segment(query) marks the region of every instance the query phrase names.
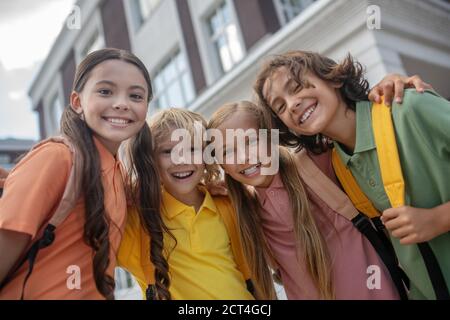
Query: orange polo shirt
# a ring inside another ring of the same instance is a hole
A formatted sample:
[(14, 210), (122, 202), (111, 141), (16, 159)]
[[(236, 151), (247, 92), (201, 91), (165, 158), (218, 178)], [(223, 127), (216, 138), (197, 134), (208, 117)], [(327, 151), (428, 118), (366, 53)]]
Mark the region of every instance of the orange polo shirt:
[[(4, 193), (0, 201), (0, 229), (15, 231), (30, 235), (34, 241), (37, 233), (51, 218), (63, 194), (69, 175), (72, 163), (72, 155), (68, 147), (61, 143), (49, 142), (37, 148), (27, 155), (12, 171), (5, 182)], [(83, 241), (85, 219), (84, 198), (80, 198), (72, 212), (55, 230), (55, 241), (48, 247), (40, 250), (35, 263), (34, 269), (27, 283), (24, 293), (24, 299), (104, 299), (102, 295), (97, 291), (93, 274), (93, 249)], [(126, 219), (126, 198), (120, 162), (96, 139), (93, 139), (100, 155), (105, 209), (111, 221), (109, 233), (111, 250), (108, 274), (113, 276), (116, 265), (116, 257)], [(0, 293), (0, 299), (20, 299), (23, 283), (29, 264), (25, 263)]]

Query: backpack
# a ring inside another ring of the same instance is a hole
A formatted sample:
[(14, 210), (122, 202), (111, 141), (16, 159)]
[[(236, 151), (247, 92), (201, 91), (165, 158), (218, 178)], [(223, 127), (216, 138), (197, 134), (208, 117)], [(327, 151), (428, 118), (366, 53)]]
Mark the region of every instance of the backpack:
[(48, 223), (42, 226), (37, 233), (35, 241), (29, 244), (29, 245), (22, 256), (10, 271), (5, 279), (0, 284), (0, 291), (4, 288), (8, 282), (10, 282), (18, 270), (28, 261), (29, 267), (22, 286), (21, 300), (24, 300), (24, 291), (28, 280), (32, 273), (39, 250), (49, 246), (55, 241), (55, 230), (68, 216), (75, 206), (78, 199), (81, 194), (81, 187), (77, 177), (77, 173), (80, 172), (82, 162), (81, 159), (81, 155), (77, 152), (75, 148), (67, 138), (62, 136), (58, 136), (47, 139), (35, 145), (31, 150), (33, 150), (47, 143), (51, 142), (62, 143), (68, 147), (72, 154), (72, 165), (68, 180), (62, 197), (54, 213)]
[(324, 194), (327, 196), (322, 198), (329, 208), (336, 212), (353, 224), (355, 228), (367, 238), (388, 270), (392, 280), (402, 300), (407, 300), (407, 295), (406, 288), (409, 284), (407, 276), (399, 266), (393, 247), (383, 229), (383, 225), (379, 219), (378, 215), (367, 216), (359, 212), (347, 195), (317, 167), (313, 160), (308, 156), (307, 151), (304, 149), (294, 154), (297, 169), (304, 183), (318, 195)]
[[(375, 141), (382, 179), (385, 191), (393, 208), (405, 205), (405, 187), (396, 141), (394, 128), (390, 108), (383, 103), (372, 105), (372, 122)], [(345, 167), (335, 149), (332, 156), (333, 166), (340, 182), (357, 209), (369, 217), (378, 217), (380, 214), (373, 206), (370, 201), (360, 189), (349, 169)], [(450, 295), (442, 271), (436, 258), (429, 244), (425, 242), (416, 244), (422, 256), (436, 296), (437, 300), (450, 300)]]

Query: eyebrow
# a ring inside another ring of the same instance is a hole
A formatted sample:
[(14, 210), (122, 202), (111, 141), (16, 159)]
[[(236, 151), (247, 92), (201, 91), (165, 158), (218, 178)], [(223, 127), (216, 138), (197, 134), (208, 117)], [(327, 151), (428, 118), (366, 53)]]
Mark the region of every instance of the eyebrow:
[[(96, 83), (96, 85), (103, 84), (107, 84), (113, 86), (117, 86), (114, 82), (107, 80), (101, 80)], [(139, 85), (133, 85), (129, 87), (131, 88), (129, 89), (140, 89), (144, 91), (144, 92), (146, 91), (145, 88)]]
[[(282, 89), (284, 91), (286, 91), (289, 86), (290, 86), (293, 81), (295, 82), (296, 81), (291, 78), (289, 78), (285, 83)], [(267, 99), (269, 104), (269, 106), (273, 106), (275, 102), (276, 101), (281, 98), (277, 97), (274, 97), (276, 98), (272, 100), (274, 101), (269, 101), (272, 99)], [(272, 81), (270, 79), (270, 85), (272, 85)], [(267, 98), (271, 98), (270, 96)], [(267, 89), (270, 90), (270, 88)]]

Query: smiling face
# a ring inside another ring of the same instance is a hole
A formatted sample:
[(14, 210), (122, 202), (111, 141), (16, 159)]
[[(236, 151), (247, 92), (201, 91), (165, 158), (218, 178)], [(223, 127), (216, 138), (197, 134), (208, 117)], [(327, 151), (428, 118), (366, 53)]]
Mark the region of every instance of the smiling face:
[(335, 120), (338, 109), (343, 106), (341, 97), (338, 89), (341, 85), (325, 81), (310, 72), (306, 72), (302, 80), (309, 85), (304, 87), (293, 79), (287, 68), (283, 67), (275, 71), (264, 83), (263, 92), (264, 97), (273, 111), (287, 127), (299, 135), (312, 136), (319, 133), (330, 135), (329, 131), (333, 129), (333, 120)]
[[(227, 129), (236, 130), (241, 129), (245, 131), (252, 130), (258, 132), (259, 128), (257, 119), (252, 115), (242, 110), (238, 110), (232, 114), (227, 118), (217, 127), (221, 132), (224, 138), (223, 145), (216, 146), (215, 152), (222, 155), (225, 163), (221, 165), (226, 174), (230, 175), (232, 178), (241, 183), (257, 187), (268, 187), (272, 181), (274, 176), (272, 175), (261, 175), (261, 163), (258, 158), (256, 163), (250, 163), (251, 157), (249, 152), (255, 152), (255, 147), (260, 147), (259, 140), (250, 138), (246, 139), (246, 147), (241, 150), (236, 140), (230, 141), (225, 140), (227, 136), (226, 131)], [(263, 167), (270, 167), (270, 163), (266, 163)], [(237, 162), (238, 158), (240, 158), (241, 162)]]
[(87, 80), (81, 92), (73, 92), (71, 96), (71, 106), (78, 114), (82, 114), (85, 122), (93, 130), (94, 134), (111, 153), (115, 154), (123, 141), (137, 134), (144, 124), (148, 108), (148, 91), (145, 79), (140, 69), (130, 63), (115, 59), (102, 62), (92, 69)]
[[(182, 158), (177, 158), (177, 164), (172, 161), (171, 153), (175, 146), (179, 145), (179, 141), (171, 141), (170, 137), (172, 132), (169, 132), (158, 141), (156, 151), (157, 162), (162, 183), (165, 189), (173, 196), (178, 199), (184, 199), (190, 195), (198, 192), (197, 187), (205, 175), (205, 164), (190, 164), (188, 159), (184, 159), (187, 161), (182, 162)], [(191, 149), (191, 159), (194, 159), (195, 153), (198, 152), (202, 152), (202, 150)]]

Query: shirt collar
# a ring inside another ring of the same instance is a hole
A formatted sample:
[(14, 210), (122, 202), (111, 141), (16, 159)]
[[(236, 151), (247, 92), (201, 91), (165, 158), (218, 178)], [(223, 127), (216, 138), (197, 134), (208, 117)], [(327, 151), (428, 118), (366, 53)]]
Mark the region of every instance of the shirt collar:
[(284, 188), (284, 185), (282, 181), (280, 173), (277, 173), (274, 177), (269, 187), (265, 188), (259, 187), (255, 187), (256, 194), (261, 204), (264, 205), (267, 198), (267, 196), (268, 192), (269, 192), (275, 188)]
[(102, 171), (106, 171), (110, 170), (120, 163), (114, 155), (101, 143), (99, 139), (94, 136), (93, 137), (94, 143), (99, 153)]
[[(356, 103), (356, 137), (355, 148), (353, 154), (355, 154), (375, 149), (376, 147), (372, 129), (371, 108), (371, 102), (367, 101), (361, 101)], [(353, 156), (346, 153), (340, 144), (334, 141), (334, 145), (340, 157), (346, 166), (347, 166)]]
[[(172, 219), (181, 214), (185, 211), (192, 207), (185, 204), (178, 200), (163, 188), (162, 191), (163, 211), (167, 218)], [(198, 188), (205, 194), (204, 199), (202, 204), (199, 210), (199, 213), (206, 208), (215, 213), (218, 212), (217, 208), (212, 197), (205, 187), (199, 186)], [(170, 211), (166, 209), (170, 207)]]

